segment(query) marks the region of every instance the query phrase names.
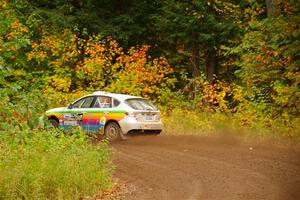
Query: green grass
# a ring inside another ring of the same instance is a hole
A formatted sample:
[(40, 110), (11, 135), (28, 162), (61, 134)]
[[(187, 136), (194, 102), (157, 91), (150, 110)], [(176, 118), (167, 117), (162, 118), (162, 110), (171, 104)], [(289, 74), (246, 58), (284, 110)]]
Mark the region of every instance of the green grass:
[(71, 135), (60, 134), (47, 131), (41, 131), (43, 132), (19, 133), (24, 135), (13, 136), (13, 138), (4, 135), (0, 135), (0, 199), (78, 199), (82, 197), (91, 197), (104, 190), (108, 189), (111, 185), (112, 166), (110, 160), (111, 153), (105, 143), (95, 145), (91, 145), (85, 136), (79, 132), (75, 132), (75, 134)]

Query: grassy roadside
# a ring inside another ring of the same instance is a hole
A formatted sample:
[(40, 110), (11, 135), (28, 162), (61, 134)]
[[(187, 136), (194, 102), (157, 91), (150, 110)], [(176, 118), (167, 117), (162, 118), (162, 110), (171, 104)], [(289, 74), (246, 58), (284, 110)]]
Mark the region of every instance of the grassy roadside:
[(288, 138), (294, 140), (300, 140), (300, 120), (296, 119), (289, 124), (285, 124), (279, 120), (272, 120), (265, 118), (259, 118), (246, 113), (242, 114), (226, 114), (222, 113), (202, 112), (195, 112), (177, 109), (168, 114), (164, 113), (162, 117), (164, 124), (164, 133), (167, 135), (215, 135), (227, 133), (233, 134), (237, 136), (246, 137), (275, 138)]
[(42, 131), (38, 132), (28, 132), (21, 135), (13, 135), (13, 137), (1, 135), (0, 139), (0, 199), (76, 199), (92, 197), (112, 187), (111, 178), (112, 172), (111, 153), (106, 143), (102, 143), (95, 145), (91, 145), (86, 136), (80, 132), (75, 132), (71, 135), (60, 134), (52, 131)]

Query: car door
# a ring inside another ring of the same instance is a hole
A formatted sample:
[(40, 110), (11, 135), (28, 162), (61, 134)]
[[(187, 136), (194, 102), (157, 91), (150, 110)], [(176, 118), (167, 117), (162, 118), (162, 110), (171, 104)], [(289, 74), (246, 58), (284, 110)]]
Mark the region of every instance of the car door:
[(87, 119), (88, 112), (91, 107), (93, 104), (95, 97), (93, 96), (89, 96), (78, 100), (71, 105), (68, 109), (64, 111), (63, 120), (63, 124), (64, 128), (68, 128), (74, 126), (82, 126), (83, 128), (88, 130), (89, 126)]
[(87, 113), (84, 120), (88, 121), (89, 127), (89, 132), (99, 132), (99, 130), (100, 128), (105, 126), (105, 124), (108, 119), (109, 118), (112, 107), (113, 101), (112, 103), (112, 98), (107, 96), (96, 96), (94, 101), (93, 104), (90, 109), (88, 109)]

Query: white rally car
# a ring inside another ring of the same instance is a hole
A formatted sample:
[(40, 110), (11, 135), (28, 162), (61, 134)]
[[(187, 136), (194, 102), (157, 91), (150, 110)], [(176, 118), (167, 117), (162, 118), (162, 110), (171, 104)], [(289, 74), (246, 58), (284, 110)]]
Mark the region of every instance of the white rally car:
[(163, 125), (160, 118), (160, 111), (147, 100), (141, 97), (104, 92), (95, 92), (95, 93), (85, 96), (68, 105), (67, 107), (56, 108), (46, 111), (47, 118), (53, 126), (65, 129), (71, 126), (82, 126), (84, 130), (90, 133), (98, 133), (104, 130), (105, 137), (109, 140), (115, 140), (121, 138), (128, 133), (137, 131), (158, 134), (162, 131)]

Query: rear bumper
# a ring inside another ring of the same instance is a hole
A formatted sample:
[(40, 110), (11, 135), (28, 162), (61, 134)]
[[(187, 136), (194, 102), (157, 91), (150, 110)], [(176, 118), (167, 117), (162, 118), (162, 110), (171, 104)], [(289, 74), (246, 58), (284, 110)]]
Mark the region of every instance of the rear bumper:
[(120, 127), (121, 127), (123, 135), (124, 134), (126, 134), (132, 130), (139, 130), (143, 131), (152, 130), (162, 130), (163, 126), (162, 122), (160, 121), (139, 122), (137, 122), (134, 118), (128, 117), (124, 117), (126, 118), (120, 121), (119, 122)]

